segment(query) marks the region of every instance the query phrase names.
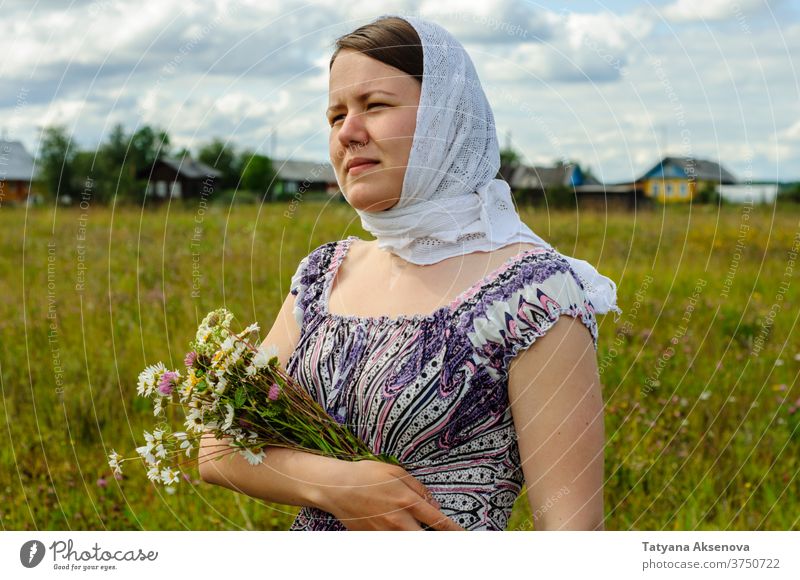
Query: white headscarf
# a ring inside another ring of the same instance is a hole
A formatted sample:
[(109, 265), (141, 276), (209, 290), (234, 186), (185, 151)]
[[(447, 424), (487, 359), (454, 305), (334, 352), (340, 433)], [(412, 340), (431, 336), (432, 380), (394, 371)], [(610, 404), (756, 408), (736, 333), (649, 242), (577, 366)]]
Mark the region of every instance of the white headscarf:
[[(376, 237), (380, 248), (390, 251), (409, 262), (421, 265), (433, 264), (450, 257), (481, 251), (492, 251), (517, 242), (528, 242), (556, 250), (522, 222), (516, 210), (509, 186), (504, 180), (495, 178), (500, 166), (499, 148), (493, 114), (469, 56), (461, 44), (447, 31), (437, 24), (415, 17), (385, 14), (375, 20), (397, 16), (410, 23), (420, 36), (423, 52), (423, 79), (414, 135), (400, 199), (396, 205), (385, 211), (358, 211), (364, 229)], [(564, 256), (581, 279), (596, 313), (603, 314), (611, 310), (622, 313), (616, 305), (616, 284), (584, 260)]]

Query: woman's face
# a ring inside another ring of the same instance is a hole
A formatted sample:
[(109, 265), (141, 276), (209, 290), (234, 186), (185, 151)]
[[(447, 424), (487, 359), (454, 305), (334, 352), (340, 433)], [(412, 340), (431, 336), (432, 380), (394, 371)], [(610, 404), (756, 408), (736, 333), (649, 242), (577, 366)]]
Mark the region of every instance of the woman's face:
[[(352, 49), (342, 49), (336, 57), (330, 71), (328, 120), (330, 127), (329, 147), (331, 161), (349, 204), (359, 210), (374, 212), (390, 209), (399, 201), (416, 125), (416, 116), (422, 86), (414, 77)], [(358, 157), (372, 162), (359, 166), (348, 167)]]

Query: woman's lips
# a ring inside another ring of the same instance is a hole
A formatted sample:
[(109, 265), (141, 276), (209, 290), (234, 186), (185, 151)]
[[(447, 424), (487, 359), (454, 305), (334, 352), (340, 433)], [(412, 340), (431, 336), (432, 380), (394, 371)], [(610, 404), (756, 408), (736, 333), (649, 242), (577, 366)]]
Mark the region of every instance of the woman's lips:
[(362, 172), (378, 164), (380, 162), (369, 162), (352, 166), (348, 171), (348, 174), (353, 175), (357, 175)]

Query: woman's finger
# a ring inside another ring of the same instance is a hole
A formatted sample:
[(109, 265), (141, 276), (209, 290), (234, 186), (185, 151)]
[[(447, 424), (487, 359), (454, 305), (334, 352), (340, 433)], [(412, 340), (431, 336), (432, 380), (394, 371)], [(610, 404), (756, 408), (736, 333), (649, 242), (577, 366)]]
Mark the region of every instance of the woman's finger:
[(420, 523), (427, 524), (432, 530), (445, 531), (466, 531), (461, 526), (443, 513), (426, 502), (420, 501), (412, 506), (409, 510)]
[(399, 478), (405, 484), (417, 494), (426, 501), (432, 504), (438, 508), (439, 506), (432, 493), (418, 480), (408, 473), (404, 473), (406, 474)]

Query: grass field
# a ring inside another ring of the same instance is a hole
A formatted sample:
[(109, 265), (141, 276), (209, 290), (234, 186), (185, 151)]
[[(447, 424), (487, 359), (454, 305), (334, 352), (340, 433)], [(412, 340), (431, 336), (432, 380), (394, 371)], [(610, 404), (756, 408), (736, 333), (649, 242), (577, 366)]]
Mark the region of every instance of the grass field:
[[(224, 304), (244, 323), (258, 321), (267, 330), (288, 291), (289, 280), (300, 259), (321, 243), (354, 234), (371, 240), (348, 205), (304, 201), (294, 205), (156, 209), (143, 212), (128, 208), (0, 208), (0, 380), (4, 444), (0, 449), (0, 521), (4, 530), (79, 530), (288, 529), (298, 507), (270, 505), (194, 479), (171, 495), (151, 485), (138, 465), (129, 464), (123, 481), (114, 480), (105, 462), (111, 447), (129, 456), (152, 420), (147, 401), (136, 397), (136, 377), (145, 365), (161, 360), (171, 367), (179, 366), (197, 324), (208, 310)], [(683, 206), (636, 213), (564, 213), (522, 209), (523, 220), (562, 252), (586, 259), (618, 283), (621, 317), (601, 316), (598, 358), (606, 403), (606, 529), (800, 530), (800, 446), (799, 409), (800, 333), (796, 331), (800, 306), (800, 263), (792, 252), (800, 247), (800, 207), (772, 208)], [(509, 529), (530, 529), (530, 512), (524, 492), (517, 502)]]

